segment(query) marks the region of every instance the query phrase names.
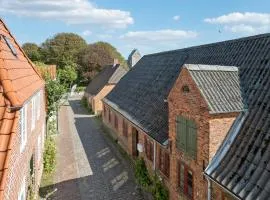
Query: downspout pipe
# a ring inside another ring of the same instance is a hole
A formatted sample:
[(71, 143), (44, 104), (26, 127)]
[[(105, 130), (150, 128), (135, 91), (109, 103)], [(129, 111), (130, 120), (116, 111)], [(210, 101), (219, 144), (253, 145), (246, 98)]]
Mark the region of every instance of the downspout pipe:
[(211, 193), (212, 195), (212, 182), (207, 176), (208, 188), (207, 192), (208, 190), (207, 195), (207, 200), (211, 200), (211, 195), (212, 197)]
[(153, 166), (153, 170), (156, 171), (156, 142), (154, 139), (154, 159)]

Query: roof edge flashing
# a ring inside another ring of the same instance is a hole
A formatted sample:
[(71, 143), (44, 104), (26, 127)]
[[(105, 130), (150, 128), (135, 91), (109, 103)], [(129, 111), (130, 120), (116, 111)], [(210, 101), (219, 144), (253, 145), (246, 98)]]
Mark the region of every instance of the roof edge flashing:
[(216, 65), (212, 65), (196, 64), (184, 64), (184, 66), (183, 67), (191, 71), (217, 71), (232, 72), (236, 72), (238, 71), (238, 67), (234, 66), (230, 66)]

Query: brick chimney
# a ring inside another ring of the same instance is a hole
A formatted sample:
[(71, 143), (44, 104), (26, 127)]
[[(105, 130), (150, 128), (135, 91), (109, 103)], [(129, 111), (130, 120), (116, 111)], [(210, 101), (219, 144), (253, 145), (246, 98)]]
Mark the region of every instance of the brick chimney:
[(115, 66), (119, 64), (119, 60), (116, 58), (114, 58), (113, 61), (113, 66)]

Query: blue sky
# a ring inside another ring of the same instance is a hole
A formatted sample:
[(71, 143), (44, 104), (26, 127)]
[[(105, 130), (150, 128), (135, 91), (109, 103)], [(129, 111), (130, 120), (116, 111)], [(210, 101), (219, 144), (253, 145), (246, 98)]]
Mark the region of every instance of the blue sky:
[(198, 0), (170, 0), (166, 1), (156, 0), (139, 0), (135, 1), (123, 0), (45, 0), (0, 0), (0, 15), (5, 21), (10, 29), (21, 44), (25, 42), (33, 42), (40, 44), (46, 39), (60, 32), (74, 32), (86, 39), (89, 44), (98, 41), (106, 41), (112, 44), (126, 57), (133, 48), (138, 48), (141, 53), (145, 54), (197, 45), (262, 33), (270, 32), (270, 14), (269, 10), (270, 4), (270, 0), (220, 0), (216, 1)]

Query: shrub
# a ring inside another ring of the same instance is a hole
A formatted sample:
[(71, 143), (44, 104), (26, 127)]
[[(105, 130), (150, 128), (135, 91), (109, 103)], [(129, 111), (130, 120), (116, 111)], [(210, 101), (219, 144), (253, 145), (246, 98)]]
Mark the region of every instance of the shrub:
[(169, 198), (169, 193), (167, 189), (158, 178), (158, 177), (155, 176), (154, 181), (153, 189), (152, 193), (153, 195), (155, 200), (168, 200)]
[(140, 185), (147, 191), (151, 192), (155, 200), (168, 200), (169, 198), (169, 193), (167, 189), (159, 179), (157, 176), (151, 177), (148, 172), (147, 168), (143, 159), (141, 158), (137, 160), (136, 159), (135, 168), (135, 176), (138, 183)]
[(86, 88), (85, 86), (78, 86), (77, 88), (76, 86), (75, 92), (79, 92), (77, 93), (81, 92), (84, 92)]
[(144, 161), (141, 157), (140, 159), (136, 160), (135, 167), (135, 176), (137, 180), (140, 185), (146, 188), (150, 186), (152, 182), (151, 181), (149, 174)]
[(55, 168), (56, 164), (56, 146), (55, 141), (52, 137), (48, 137), (45, 142), (45, 147), (43, 160), (44, 164), (44, 172), (47, 174), (49, 174), (53, 172)]

